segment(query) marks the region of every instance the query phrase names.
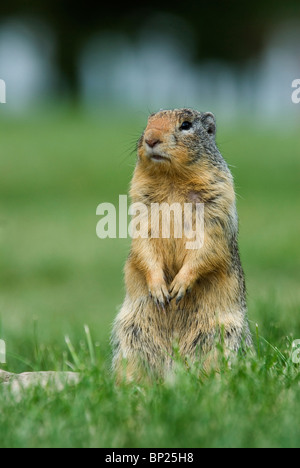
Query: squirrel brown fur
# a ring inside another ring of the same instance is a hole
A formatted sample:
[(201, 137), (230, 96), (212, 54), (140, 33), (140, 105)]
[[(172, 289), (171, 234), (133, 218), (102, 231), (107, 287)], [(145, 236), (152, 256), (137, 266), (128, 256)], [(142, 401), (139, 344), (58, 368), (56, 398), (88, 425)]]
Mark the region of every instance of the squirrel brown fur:
[(177, 238), (171, 233), (171, 238), (134, 238), (125, 270), (126, 298), (114, 324), (112, 337), (113, 351), (113, 367), (118, 379), (139, 379), (144, 373), (163, 376), (172, 370), (175, 342), (180, 355), (193, 361), (203, 361), (204, 369), (208, 369), (215, 363), (218, 347), (215, 343), (222, 342), (226, 354), (237, 351), (243, 346), (252, 346), (247, 317), (245, 281), (238, 248), (238, 221), (233, 177), (216, 144), (216, 124), (214, 114), (203, 113), (190, 109), (161, 110), (150, 116), (146, 129), (138, 142), (138, 159), (132, 182), (130, 195), (133, 203), (142, 203), (149, 207), (153, 203), (204, 204), (204, 245), (196, 250), (187, 250), (186, 245), (187, 237)]

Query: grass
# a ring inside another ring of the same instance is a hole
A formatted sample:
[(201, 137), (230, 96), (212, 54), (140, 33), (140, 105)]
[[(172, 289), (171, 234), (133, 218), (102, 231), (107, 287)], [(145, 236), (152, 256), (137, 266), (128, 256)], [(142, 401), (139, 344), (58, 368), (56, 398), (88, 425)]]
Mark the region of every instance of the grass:
[[(8, 353), (6, 369), (12, 372), (35, 370), (67, 370), (80, 368), (83, 378), (78, 387), (55, 393), (50, 389), (36, 388), (26, 392), (18, 402), (5, 387), (0, 391), (0, 447), (13, 447), (299, 447), (300, 434), (299, 421), (300, 406), (299, 366), (292, 363), (292, 340), (300, 338), (299, 241), (299, 139), (296, 133), (284, 134), (241, 125), (237, 128), (226, 128), (225, 123), (219, 122), (218, 142), (224, 156), (232, 167), (236, 182), (240, 220), (240, 247), (247, 278), (249, 315), (256, 344), (256, 353), (239, 358), (230, 371), (225, 364), (220, 375), (211, 374), (204, 379), (197, 368), (186, 370), (179, 363), (177, 375), (170, 381), (149, 386), (125, 385), (116, 388), (109, 369), (110, 357), (109, 337), (111, 324), (124, 295), (122, 271), (129, 247), (129, 240), (99, 240), (96, 236), (96, 206), (103, 202), (117, 203), (119, 194), (127, 194), (136, 156), (130, 153), (147, 116), (135, 116), (131, 119), (109, 113), (100, 118), (57, 112), (26, 118), (1, 120), (0, 171), (0, 242), (1, 256), (0, 279), (0, 338), (5, 339)], [(90, 335), (82, 329), (85, 323), (89, 325)]]
[(230, 370), (224, 361), (221, 373), (203, 376), (200, 369), (195, 367), (188, 370), (178, 361), (175, 377), (165, 382), (154, 382), (152, 386), (123, 385), (116, 387), (110, 373), (102, 350), (96, 347), (91, 354), (87, 343), (83, 339), (78, 350), (71, 349), (70, 356), (74, 357), (74, 369), (82, 371), (82, 379), (78, 386), (67, 388), (58, 394), (50, 388), (44, 389), (37, 387), (27, 390), (17, 401), (8, 388), (1, 392), (1, 422), (0, 431), (2, 447), (94, 447), (117, 448), (124, 447), (139, 448), (250, 447), (299, 447), (299, 419), (300, 375), (299, 367), (291, 362), (290, 344), (282, 352), (265, 343), (261, 349), (261, 356), (253, 355), (239, 356)]

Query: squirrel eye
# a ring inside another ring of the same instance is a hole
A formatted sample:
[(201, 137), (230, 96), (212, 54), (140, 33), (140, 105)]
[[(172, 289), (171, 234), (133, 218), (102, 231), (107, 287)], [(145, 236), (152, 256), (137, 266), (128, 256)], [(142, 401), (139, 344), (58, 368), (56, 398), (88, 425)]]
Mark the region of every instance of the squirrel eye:
[(192, 127), (192, 123), (188, 121), (185, 121), (181, 124), (180, 129), (181, 130), (188, 130)]

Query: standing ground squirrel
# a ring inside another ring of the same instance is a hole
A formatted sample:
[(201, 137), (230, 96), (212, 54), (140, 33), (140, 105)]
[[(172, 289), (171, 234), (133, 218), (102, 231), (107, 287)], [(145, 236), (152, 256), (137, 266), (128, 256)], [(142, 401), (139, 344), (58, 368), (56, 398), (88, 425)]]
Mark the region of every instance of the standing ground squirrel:
[(181, 356), (192, 361), (203, 360), (206, 370), (216, 361), (217, 349), (216, 343), (222, 341), (226, 353), (235, 352), (243, 345), (251, 347), (251, 338), (247, 318), (245, 281), (238, 248), (238, 222), (235, 193), (232, 175), (215, 143), (216, 123), (213, 114), (199, 112), (189, 109), (175, 110), (166, 110), (150, 115), (146, 129), (138, 142), (138, 159), (133, 178), (130, 193), (133, 203), (142, 203), (148, 207), (153, 203), (160, 204), (162, 218), (168, 216), (167, 207), (175, 203), (183, 207), (188, 203), (193, 205), (193, 226), (195, 222), (196, 204), (204, 204), (204, 240), (202, 248), (196, 249), (186, 249), (187, 237), (178, 238), (171, 234), (170, 238), (152, 238), (150, 232), (148, 238), (134, 237), (130, 254), (125, 268), (126, 298), (114, 324), (112, 338), (114, 356), (113, 366), (118, 378), (137, 379), (146, 371), (156, 375), (164, 376), (172, 370), (174, 346), (175, 341)]

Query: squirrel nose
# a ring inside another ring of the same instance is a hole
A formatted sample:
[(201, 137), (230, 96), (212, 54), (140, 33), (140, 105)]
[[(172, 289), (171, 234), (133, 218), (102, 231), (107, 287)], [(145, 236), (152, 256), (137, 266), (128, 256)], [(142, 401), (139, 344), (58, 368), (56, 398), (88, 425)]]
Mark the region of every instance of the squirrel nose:
[(159, 139), (155, 138), (149, 138), (145, 140), (147, 145), (152, 148), (153, 148), (158, 144), (162, 142)]

